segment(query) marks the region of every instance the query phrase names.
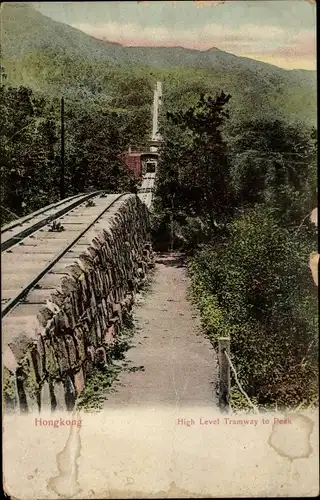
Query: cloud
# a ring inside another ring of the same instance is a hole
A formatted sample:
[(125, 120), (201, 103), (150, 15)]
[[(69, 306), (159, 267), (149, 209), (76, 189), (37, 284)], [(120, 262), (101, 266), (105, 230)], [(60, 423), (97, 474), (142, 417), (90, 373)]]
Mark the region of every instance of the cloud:
[(219, 43), (221, 47), (223, 46), (236, 45), (240, 42), (244, 44), (264, 44), (273, 43), (280, 39), (286, 38), (286, 33), (283, 29), (272, 26), (260, 26), (249, 24), (236, 26), (216, 24), (208, 24), (192, 29), (188, 28), (184, 29), (171, 30), (163, 26), (149, 27), (142, 27), (136, 24), (129, 24), (108, 23), (98, 25), (82, 24), (72, 25), (75, 27), (93, 36), (126, 44), (131, 43), (135, 45), (147, 45), (165, 44), (174, 45), (181, 44), (193, 48), (200, 48), (207, 49)]
[(316, 37), (314, 32), (306, 31), (293, 37), (289, 42), (280, 45), (274, 49), (266, 48), (265, 50), (252, 52), (245, 55), (256, 59), (290, 69), (297, 68), (315, 70), (316, 68)]
[(277, 51), (278, 54), (289, 58), (296, 57), (316, 57), (316, 38), (315, 33), (309, 32), (303, 32), (293, 38), (291, 43), (286, 44), (278, 48)]
[(305, 31), (295, 36), (281, 27), (270, 25), (244, 24), (240, 25), (226, 25), (210, 23), (191, 29), (183, 29), (179, 28), (172, 30), (164, 26), (151, 26), (143, 27), (136, 24), (105, 23), (100, 25), (78, 24), (73, 26), (95, 37), (114, 42), (118, 42), (124, 45), (143, 46), (181, 46), (192, 49), (206, 50), (213, 47), (241, 56), (256, 58), (274, 64), (272, 60), (282, 61), (281, 66), (288, 67), (294, 67), (295, 61), (307, 69), (315, 68), (315, 31)]

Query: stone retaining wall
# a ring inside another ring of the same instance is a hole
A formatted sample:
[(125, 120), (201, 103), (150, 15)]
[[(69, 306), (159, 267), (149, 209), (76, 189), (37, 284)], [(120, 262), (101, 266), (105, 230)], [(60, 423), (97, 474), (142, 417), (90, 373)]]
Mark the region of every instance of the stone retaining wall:
[(25, 412), (44, 409), (72, 410), (77, 397), (84, 388), (87, 376), (93, 366), (108, 363), (108, 358), (124, 320), (130, 313), (136, 292), (145, 281), (149, 267), (153, 266), (153, 257), (151, 244), (148, 211), (145, 205), (135, 195), (126, 195), (114, 205), (113, 209), (101, 222), (103, 229), (94, 235), (90, 245), (79, 256), (62, 274), (59, 286), (54, 290), (48, 290), (48, 299), (45, 306), (40, 304), (36, 315), (18, 330), (14, 335), (10, 334), (10, 322), (3, 329), (3, 389), (6, 411), (18, 411)]

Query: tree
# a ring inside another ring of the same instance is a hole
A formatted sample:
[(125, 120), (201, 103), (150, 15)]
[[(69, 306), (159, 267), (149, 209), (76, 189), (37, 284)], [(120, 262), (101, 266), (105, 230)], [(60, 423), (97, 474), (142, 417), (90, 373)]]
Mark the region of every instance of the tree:
[[(184, 111), (167, 112), (167, 120), (162, 127), (161, 132), (165, 142), (161, 154), (156, 202), (158, 209), (163, 211), (165, 221), (173, 227), (174, 223), (190, 225), (190, 231), (194, 233), (195, 227), (203, 227), (203, 223), (207, 229), (202, 231), (204, 236), (208, 236), (215, 231), (219, 221), (226, 220), (232, 211), (232, 194), (230, 190), (228, 157), (227, 152), (227, 146), (222, 136), (222, 128), (229, 115), (226, 108), (231, 96), (222, 92), (214, 97), (201, 95), (197, 104)], [(194, 217), (198, 222), (192, 221)]]
[(1, 197), (3, 206), (18, 215), (22, 215), (28, 211), (55, 200), (56, 194), (56, 150), (57, 140), (56, 125), (54, 117), (46, 108), (46, 103), (44, 99), (35, 96), (31, 89), (24, 87), (16, 88), (1, 86), (1, 156), (2, 188)]
[(232, 356), (242, 384), (250, 397), (255, 397), (260, 404), (294, 405), (305, 400), (311, 402), (317, 392), (317, 348), (318, 336), (317, 319), (318, 311), (316, 290), (307, 263), (313, 243), (302, 234), (283, 228), (270, 212), (262, 207), (255, 207), (234, 218), (230, 224), (228, 238), (223, 242), (208, 246), (195, 256), (191, 268), (195, 296), (200, 308), (204, 326), (215, 344), (217, 335), (231, 336)]
[(258, 120), (251, 120), (235, 126), (228, 139), (231, 182), (237, 198), (237, 205), (243, 208), (253, 206), (257, 203), (263, 203), (274, 211), (285, 224), (298, 224), (309, 210), (310, 212), (316, 200), (316, 184), (317, 180), (316, 157), (316, 132), (300, 125), (291, 125), (279, 120), (268, 121)]

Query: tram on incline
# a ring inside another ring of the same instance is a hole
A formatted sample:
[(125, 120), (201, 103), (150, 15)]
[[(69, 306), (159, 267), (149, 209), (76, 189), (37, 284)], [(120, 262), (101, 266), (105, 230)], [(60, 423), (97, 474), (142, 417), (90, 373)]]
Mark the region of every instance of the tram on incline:
[(122, 156), (123, 160), (127, 166), (133, 173), (136, 179), (138, 180), (143, 178), (145, 174), (150, 173), (155, 173), (157, 170), (158, 156), (160, 155), (156, 152), (149, 151), (147, 152), (133, 152), (129, 151), (129, 152), (123, 154)]
[(159, 154), (157, 152), (153, 152), (149, 151), (151, 152), (143, 153), (141, 155), (142, 172), (142, 176), (143, 176), (148, 173), (156, 173)]

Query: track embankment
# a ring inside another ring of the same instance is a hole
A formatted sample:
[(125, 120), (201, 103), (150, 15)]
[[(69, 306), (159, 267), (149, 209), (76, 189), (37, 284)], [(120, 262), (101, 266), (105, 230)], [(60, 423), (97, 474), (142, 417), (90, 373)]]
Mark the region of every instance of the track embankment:
[[(25, 412), (46, 409), (72, 410), (77, 397), (85, 387), (86, 377), (92, 366), (106, 362), (108, 354), (126, 315), (131, 309), (136, 292), (146, 279), (148, 268), (154, 264), (149, 234), (149, 221), (147, 208), (134, 194), (100, 196), (79, 212), (68, 213), (62, 221), (65, 230), (57, 233), (45, 227), (4, 254), (3, 310), (14, 297), (21, 297), (5, 315), (2, 322), (3, 388), (6, 411), (16, 411)], [(32, 281), (33, 286), (26, 289)]]

